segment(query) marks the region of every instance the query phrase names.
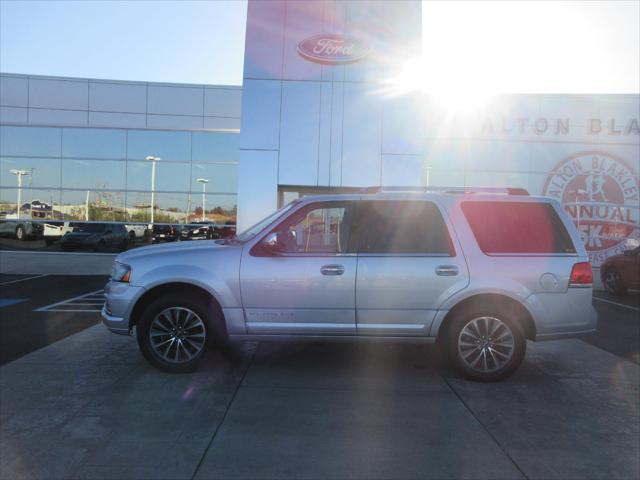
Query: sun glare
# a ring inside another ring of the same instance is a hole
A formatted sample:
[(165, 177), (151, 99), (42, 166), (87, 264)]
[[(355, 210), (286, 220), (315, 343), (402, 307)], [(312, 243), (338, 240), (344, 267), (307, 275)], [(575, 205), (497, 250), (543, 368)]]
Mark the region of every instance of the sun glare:
[(470, 112), (484, 105), (495, 93), (490, 84), (483, 82), (481, 78), (474, 77), (459, 63), (451, 62), (445, 73), (441, 71), (433, 71), (424, 57), (417, 57), (407, 61), (399, 70), (399, 74), (389, 80), (387, 91), (389, 95), (394, 96), (417, 92), (424, 94), (444, 109), (452, 112), (461, 113)]
[[(627, 17), (637, 16), (637, 4), (618, 2), (610, 6), (593, 2), (561, 2), (429, 1), (423, 3), (422, 55), (418, 58), (399, 60), (394, 77), (389, 79), (379, 93), (391, 97), (420, 92), (433, 104), (456, 116), (478, 110), (499, 94), (544, 93), (590, 93), (600, 91), (616, 91), (616, 82), (637, 83), (637, 58), (632, 63), (619, 61), (619, 48), (637, 50), (637, 20), (622, 21)], [(611, 24), (619, 24), (619, 28), (610, 28)], [(638, 55), (628, 55), (632, 59)]]

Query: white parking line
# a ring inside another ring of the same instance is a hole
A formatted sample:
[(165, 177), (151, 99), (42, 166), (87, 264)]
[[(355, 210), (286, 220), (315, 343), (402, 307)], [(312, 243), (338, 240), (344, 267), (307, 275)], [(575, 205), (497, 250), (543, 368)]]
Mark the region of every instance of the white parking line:
[(593, 299), (625, 308), (640, 312), (640, 308), (613, 301), (595, 296), (593, 296)]
[(42, 275), (37, 275), (29, 277), (14, 280), (1, 283), (0, 282), (0, 286), (7, 285), (20, 282), (38, 278), (41, 278), (47, 276), (47, 274), (40, 274)]
[[(100, 301), (102, 302), (88, 302), (90, 303), (84, 302), (74, 302), (71, 304), (69, 304), (69, 306), (84, 305), (97, 305), (102, 306), (104, 303), (104, 301)], [(59, 305), (62, 306), (67, 306), (65, 305)]]
[[(104, 302), (103, 291), (102, 289), (82, 295), (36, 309), (34, 311), (40, 312), (44, 311), (51, 312), (88, 312), (97, 313), (101, 311)], [(90, 306), (95, 308), (86, 308)]]
[[(50, 312), (76, 312), (95, 313), (100, 313), (101, 311), (102, 310), (86, 309), (51, 309), (45, 311)], [(36, 311), (42, 311), (40, 310), (33, 310)]]

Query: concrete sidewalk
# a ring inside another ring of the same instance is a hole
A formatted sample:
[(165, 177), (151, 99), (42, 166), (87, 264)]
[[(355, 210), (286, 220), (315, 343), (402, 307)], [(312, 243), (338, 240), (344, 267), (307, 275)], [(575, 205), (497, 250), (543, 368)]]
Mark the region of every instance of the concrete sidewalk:
[(478, 384), (459, 379), (437, 364), (434, 346), (307, 343), (243, 345), (234, 360), (211, 352), (198, 372), (187, 375), (168, 375), (152, 369), (140, 356), (134, 339), (112, 335), (97, 325), (0, 368), (0, 477), (4, 479), (27, 478), (457, 478), (528, 478), (533, 479), (636, 478), (640, 477), (640, 367), (578, 340), (531, 344), (523, 368), (509, 380), (494, 384)]

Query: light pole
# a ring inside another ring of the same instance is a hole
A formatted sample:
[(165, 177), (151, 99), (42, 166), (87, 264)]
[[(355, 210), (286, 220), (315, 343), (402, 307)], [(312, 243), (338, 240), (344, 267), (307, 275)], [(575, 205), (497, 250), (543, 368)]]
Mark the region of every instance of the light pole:
[(203, 189), (202, 192), (202, 221), (205, 221), (205, 204), (206, 184), (207, 184), (209, 180), (204, 178), (198, 178), (196, 181), (202, 184)]
[(29, 174), (29, 170), (24, 170), (12, 169), (9, 173), (16, 175), (18, 180), (18, 184), (17, 207), (17, 218), (20, 218), (21, 204), (21, 195), (22, 181), (22, 177)]
[(145, 159), (152, 162), (151, 188), (151, 206), (150, 223), (153, 224), (154, 222), (155, 196), (155, 179), (156, 163), (162, 159), (156, 156), (146, 156)]
[(85, 205), (85, 220), (88, 221), (89, 221), (89, 206), (90, 190), (87, 190), (86, 194)]

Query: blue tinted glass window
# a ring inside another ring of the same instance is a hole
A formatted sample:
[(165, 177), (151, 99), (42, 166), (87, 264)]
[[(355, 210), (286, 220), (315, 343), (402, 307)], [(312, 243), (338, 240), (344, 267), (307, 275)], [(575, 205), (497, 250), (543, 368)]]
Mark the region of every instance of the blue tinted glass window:
[(128, 134), (127, 149), (127, 158), (143, 160), (148, 156), (155, 156), (159, 157), (163, 160), (168, 160), (189, 162), (191, 158), (191, 134), (187, 132), (156, 131), (129, 130)]
[(59, 157), (61, 152), (61, 128), (26, 127), (2, 126), (0, 129), (0, 154), (5, 155), (28, 156)]
[[(189, 195), (182, 193), (156, 193), (154, 196), (155, 209), (154, 214), (154, 223), (185, 223), (187, 215), (186, 213), (189, 205)], [(131, 221), (150, 222), (151, 192), (127, 192), (127, 210)]]
[(65, 128), (62, 133), (62, 157), (68, 157), (91, 158), (107, 158), (124, 159), (126, 155), (126, 130), (106, 129), (78, 128), (77, 129)]
[(124, 221), (126, 217), (125, 210), (125, 200), (126, 196), (125, 192), (101, 191), (90, 190), (88, 197), (86, 191), (67, 191), (63, 190), (61, 196), (61, 201), (63, 206), (64, 220), (71, 220), (110, 221), (118, 222)]
[[(27, 188), (22, 188), (20, 192), (21, 213), (21, 217), (46, 218), (60, 218), (62, 209), (59, 190), (47, 190)], [(17, 210), (18, 192), (18, 188), (2, 188), (0, 191), (0, 212), (7, 214), (15, 214)]]
[(56, 188), (60, 187), (60, 158), (35, 158), (13, 157), (0, 157), (0, 184), (4, 186), (17, 187), (18, 183), (17, 176), (10, 173), (11, 170), (23, 170), (29, 173), (22, 177), (22, 183), (24, 187), (33, 187), (38, 188), (47, 187)]
[(194, 162), (237, 162), (239, 155), (239, 134), (235, 133), (224, 133), (198, 132), (193, 134), (192, 141), (192, 158)]
[[(235, 221), (237, 206), (237, 197), (234, 195), (204, 194), (205, 210), (205, 218), (208, 220), (223, 223), (231, 220)], [(198, 221), (202, 219), (202, 214), (203, 194), (195, 192), (191, 194), (191, 199), (189, 207), (189, 221)]]
[[(233, 195), (218, 195), (214, 194), (212, 195), (206, 194), (206, 211), (214, 210), (218, 207), (227, 210), (231, 210), (235, 211), (237, 204), (237, 196)], [(200, 196), (194, 194), (193, 198), (198, 200)]]
[[(155, 181), (155, 191), (178, 191), (189, 192), (189, 181), (191, 168), (191, 164), (167, 162), (161, 160), (156, 162)], [(151, 191), (152, 161), (127, 161), (127, 190)]]
[(237, 165), (212, 164), (194, 163), (192, 169), (191, 191), (200, 191), (203, 187), (196, 179), (203, 178), (208, 180), (207, 187), (207, 192), (214, 193), (233, 193), (237, 192)]
[(93, 190), (125, 189), (125, 168), (126, 163), (122, 161), (88, 160), (84, 160), (62, 159), (62, 188), (77, 188)]

